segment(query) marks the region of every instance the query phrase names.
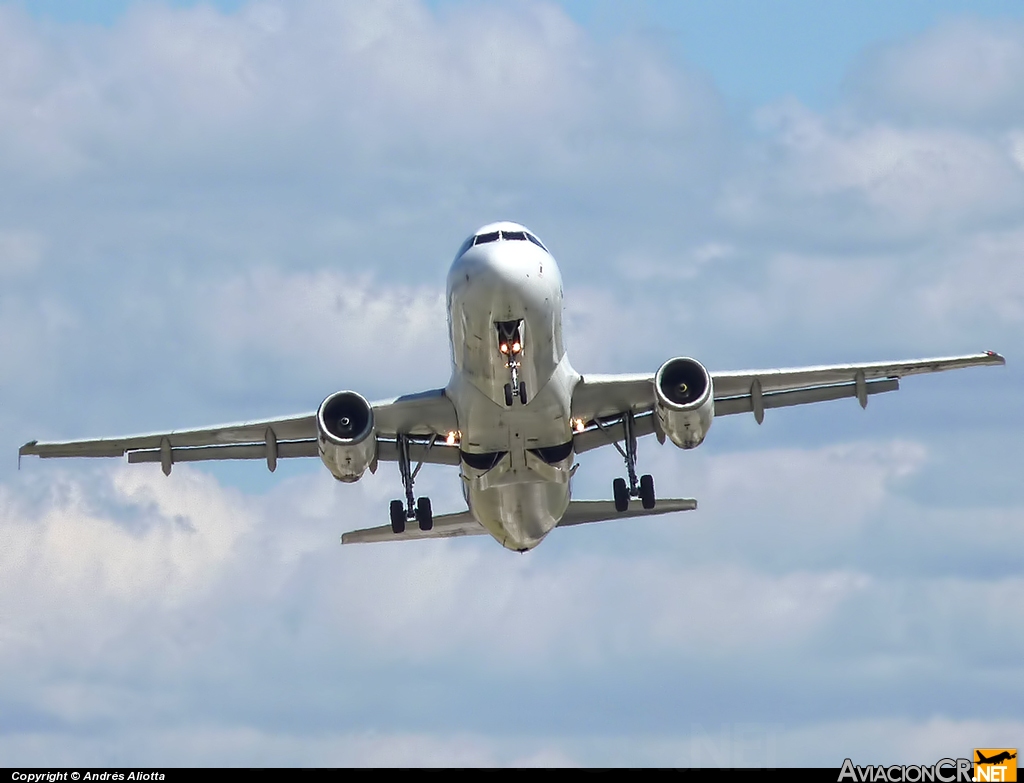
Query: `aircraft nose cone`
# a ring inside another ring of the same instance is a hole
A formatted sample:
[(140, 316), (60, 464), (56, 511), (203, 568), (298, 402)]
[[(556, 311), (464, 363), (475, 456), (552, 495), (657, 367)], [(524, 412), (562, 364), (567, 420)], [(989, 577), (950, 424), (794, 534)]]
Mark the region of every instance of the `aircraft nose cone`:
[(461, 290), (466, 299), (484, 303), (488, 302), (498, 311), (510, 308), (517, 311), (514, 317), (523, 317), (523, 310), (536, 310), (560, 296), (561, 282), (557, 266), (548, 254), (531, 243), (520, 241), (498, 241), (471, 248), (453, 267), (449, 281), (451, 287)]
[(477, 248), (478, 268), (480, 274), (497, 284), (508, 284), (521, 280), (537, 268), (538, 262), (529, 248), (513, 242), (498, 242)]

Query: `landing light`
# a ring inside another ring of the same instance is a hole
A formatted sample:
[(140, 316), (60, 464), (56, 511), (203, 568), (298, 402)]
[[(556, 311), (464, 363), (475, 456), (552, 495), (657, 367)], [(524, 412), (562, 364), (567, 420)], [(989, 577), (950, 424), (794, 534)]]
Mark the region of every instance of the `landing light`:
[(451, 431), (447, 435), (446, 440), (446, 444), (450, 446), (456, 445), (459, 439), (459, 433)]
[(577, 433), (582, 433), (585, 429), (585, 424), (582, 418), (578, 418), (574, 420), (574, 428)]
[(512, 352), (515, 353), (519, 353), (521, 349), (521, 344), (517, 342), (513, 344), (512, 348)]
[(503, 353), (508, 353), (508, 345), (505, 343), (501, 343), (499, 347), (500, 347), (500, 351)]

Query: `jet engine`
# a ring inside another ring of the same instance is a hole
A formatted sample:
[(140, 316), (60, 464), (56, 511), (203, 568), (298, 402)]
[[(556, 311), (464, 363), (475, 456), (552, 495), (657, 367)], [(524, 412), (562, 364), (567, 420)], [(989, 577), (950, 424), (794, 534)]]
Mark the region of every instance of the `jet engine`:
[(373, 473), (376, 468), (377, 444), (372, 406), (360, 395), (351, 391), (341, 391), (328, 396), (319, 407), (316, 418), (318, 433), (318, 449), (320, 458), (336, 479), (348, 483), (357, 481), (369, 466)]
[(662, 431), (676, 446), (686, 449), (695, 448), (702, 443), (712, 422), (714, 414), (713, 384), (711, 376), (702, 364), (691, 358), (679, 357), (671, 359), (662, 365), (655, 377), (656, 414)]

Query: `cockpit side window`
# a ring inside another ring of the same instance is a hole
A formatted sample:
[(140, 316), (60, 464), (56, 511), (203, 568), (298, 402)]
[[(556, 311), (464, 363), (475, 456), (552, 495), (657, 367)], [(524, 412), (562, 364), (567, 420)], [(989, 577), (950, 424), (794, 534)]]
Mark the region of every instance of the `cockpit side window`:
[(471, 236), (467, 239), (466, 239), (457, 252), (456, 256), (456, 260), (462, 256), (469, 248), (473, 246), (475, 238), (475, 236)]
[(540, 242), (540, 240), (530, 233), (524, 232), (528, 240), (541, 248), (547, 252), (547, 248)]

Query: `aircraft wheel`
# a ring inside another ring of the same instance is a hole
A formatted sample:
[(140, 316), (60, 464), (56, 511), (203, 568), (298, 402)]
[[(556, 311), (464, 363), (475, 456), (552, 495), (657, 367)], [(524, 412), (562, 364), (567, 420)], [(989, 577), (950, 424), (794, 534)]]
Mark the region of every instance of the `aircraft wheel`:
[(504, 387), (504, 391), (505, 401), (507, 407), (511, 407), (513, 403), (513, 395), (511, 383), (506, 383)]
[(518, 394), (520, 400), (523, 405), (527, 404), (527, 392), (525, 382), (521, 382), (519, 385)]
[(640, 479), (639, 492), (642, 505), (644, 509), (654, 509), (656, 501), (653, 477), (649, 474), (644, 474)]
[(628, 509), (629, 499), (628, 491), (626, 485), (625, 480), (621, 478), (616, 478), (613, 482), (613, 494), (616, 511), (621, 513)]
[(398, 535), (405, 531), (406, 519), (405, 506), (400, 500), (392, 500), (390, 506), (390, 514), (391, 526), (394, 534)]
[(428, 497), (420, 497), (417, 502), (416, 512), (415, 514), (419, 527), (420, 531), (431, 531), (433, 524), (431, 502)]

